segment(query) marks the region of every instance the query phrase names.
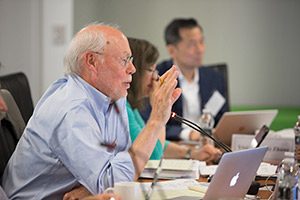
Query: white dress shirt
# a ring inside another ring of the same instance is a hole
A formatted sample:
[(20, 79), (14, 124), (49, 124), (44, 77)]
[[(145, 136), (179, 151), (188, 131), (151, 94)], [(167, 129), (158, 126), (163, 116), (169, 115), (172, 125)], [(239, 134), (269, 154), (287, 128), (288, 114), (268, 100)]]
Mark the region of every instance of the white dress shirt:
[[(180, 73), (179, 77), (180, 87), (182, 88), (183, 106), (183, 117), (192, 121), (196, 123), (199, 121), (200, 115), (201, 114), (200, 109), (201, 103), (199, 95), (199, 90), (200, 90), (198, 82), (199, 82), (199, 71), (197, 67), (195, 70), (194, 79), (190, 82), (186, 80), (182, 73)], [(183, 129), (180, 134), (180, 138), (184, 140), (189, 140), (189, 137), (191, 129), (186, 126), (186, 125), (182, 124)]]

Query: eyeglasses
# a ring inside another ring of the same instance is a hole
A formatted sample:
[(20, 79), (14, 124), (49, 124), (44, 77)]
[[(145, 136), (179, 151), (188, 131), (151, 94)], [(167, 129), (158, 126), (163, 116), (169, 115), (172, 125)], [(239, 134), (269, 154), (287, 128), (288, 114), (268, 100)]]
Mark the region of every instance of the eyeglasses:
[[(119, 57), (121, 61), (121, 63), (125, 68), (129, 63), (133, 63), (133, 56), (131, 55), (125, 58)], [(94, 53), (99, 55), (103, 55), (103, 53), (94, 51), (91, 51)]]
[(142, 68), (145, 70), (149, 72), (152, 72), (152, 79), (156, 81), (158, 81), (160, 77), (159, 74), (158, 70), (149, 68)]
[(128, 62), (133, 63), (133, 56), (131, 56), (133, 55), (129, 56), (125, 58), (121, 58), (122, 62), (122, 64), (124, 67), (128, 65), (130, 63)]

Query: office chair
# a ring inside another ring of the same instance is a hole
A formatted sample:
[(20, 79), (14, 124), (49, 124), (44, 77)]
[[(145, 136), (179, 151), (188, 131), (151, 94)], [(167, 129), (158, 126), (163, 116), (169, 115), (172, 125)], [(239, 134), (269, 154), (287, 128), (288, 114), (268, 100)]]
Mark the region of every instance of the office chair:
[(0, 81), (1, 87), (2, 89), (6, 89), (11, 93), (15, 100), (17, 104), (25, 123), (27, 123), (33, 112), (34, 107), (29, 84), (28, 80), (26, 76), (23, 72), (17, 72), (19, 73), (7, 74), (9, 75), (0, 76)]
[(8, 110), (6, 113), (1, 113), (0, 120), (0, 181), (1, 181), (3, 173), (8, 161), (12, 154), (20, 138), (25, 127), (25, 124), (22, 117), (20, 112), (11, 94), (6, 90), (2, 89), (0, 92), (6, 104), (7, 104)]
[(224, 89), (224, 91), (222, 91), (222, 94), (226, 100), (227, 101), (226, 108), (227, 111), (230, 111), (230, 104), (229, 87), (228, 70), (227, 64), (225, 63), (217, 63), (219, 64), (214, 64), (206, 66), (212, 69), (218, 73), (222, 75), (223, 79)]

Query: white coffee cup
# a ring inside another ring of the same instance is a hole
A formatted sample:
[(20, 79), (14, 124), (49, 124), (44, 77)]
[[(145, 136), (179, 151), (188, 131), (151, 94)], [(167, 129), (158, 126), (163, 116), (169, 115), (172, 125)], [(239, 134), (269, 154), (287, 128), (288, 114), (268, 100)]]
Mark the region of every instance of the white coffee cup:
[(114, 187), (112, 188), (108, 188), (103, 192), (107, 193), (111, 193), (112, 192), (120, 196), (122, 200), (142, 200), (144, 199), (144, 195), (141, 184), (136, 182), (122, 182), (118, 183), (115, 183)]

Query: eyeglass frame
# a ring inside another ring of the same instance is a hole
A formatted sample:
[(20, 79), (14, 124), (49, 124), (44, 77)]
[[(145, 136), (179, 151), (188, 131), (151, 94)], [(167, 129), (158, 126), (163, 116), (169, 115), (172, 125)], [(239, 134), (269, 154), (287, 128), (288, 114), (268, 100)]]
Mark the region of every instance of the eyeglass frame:
[[(128, 66), (129, 63), (133, 63), (133, 61), (134, 57), (131, 55), (129, 56), (125, 57), (127, 58), (118, 57), (123, 63), (121, 64), (125, 67)], [(100, 55), (104, 55), (105, 54), (100, 52), (94, 51), (90, 51), (93, 53)]]

